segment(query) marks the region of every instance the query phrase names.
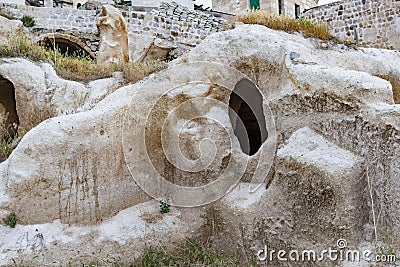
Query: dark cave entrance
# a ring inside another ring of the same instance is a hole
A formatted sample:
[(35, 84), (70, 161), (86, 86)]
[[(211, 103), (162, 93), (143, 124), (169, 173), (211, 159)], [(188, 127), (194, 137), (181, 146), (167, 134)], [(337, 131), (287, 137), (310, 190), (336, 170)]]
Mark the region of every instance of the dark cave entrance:
[(93, 59), (91, 55), (81, 47), (75, 43), (70, 41), (66, 39), (58, 38), (46, 38), (40, 42), (40, 44), (48, 49), (53, 50), (57, 49), (61, 54), (73, 56), (84, 56)]
[(234, 129), (234, 135), (238, 138), (242, 151), (246, 154), (251, 156), (257, 153), (257, 152), (268, 136), (268, 133), (266, 128), (265, 117), (263, 111), (263, 99), (261, 94), (255, 85), (250, 81), (246, 79), (243, 79), (236, 84), (234, 89), (230, 96), (229, 103), (230, 108), (229, 113), (230, 120)]
[(0, 114), (2, 120), (1, 139), (4, 140), (8, 140), (13, 139), (17, 136), (17, 132), (19, 124), (19, 119), (16, 108), (15, 91), (13, 83), (6, 79), (0, 76)]

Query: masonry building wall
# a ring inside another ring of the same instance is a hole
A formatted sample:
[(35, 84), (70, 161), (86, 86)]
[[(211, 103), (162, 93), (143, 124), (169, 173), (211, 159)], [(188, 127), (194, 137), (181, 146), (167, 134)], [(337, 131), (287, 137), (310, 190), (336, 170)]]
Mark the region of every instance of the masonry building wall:
[(328, 23), (333, 34), (340, 39), (357, 42), (361, 45), (373, 47), (400, 49), (400, 0), (345, 0), (314, 8), (305, 12), (303, 16), (307, 18)]
[(127, 22), (128, 32), (143, 33), (156, 36), (157, 37), (171, 41), (193, 46), (197, 45), (203, 39), (208, 35), (215, 32), (226, 30), (228, 26), (226, 21), (222, 18), (216, 17), (208, 13), (191, 10), (175, 3), (163, 3), (160, 8), (149, 13), (135, 11), (132, 7), (122, 12)]
[[(126, 7), (121, 10), (122, 14), (125, 18), (129, 32), (151, 35), (177, 43), (194, 46), (201, 42), (206, 36), (214, 32), (225, 30), (227, 26), (226, 22), (223, 18), (219, 18), (208, 13), (191, 10), (186, 7), (172, 3), (164, 3), (159, 8), (150, 12), (138, 11), (133, 7)], [(66, 31), (99, 35), (96, 25), (96, 18), (100, 10), (80, 10), (69, 8), (50, 8), (3, 4), (0, 4), (0, 8), (7, 14), (20, 18), (25, 15), (33, 17), (36, 23), (32, 30), (42, 32), (45, 30), (52, 31)]]
[[(285, 15), (292, 17), (296, 17), (296, 4), (298, 7), (299, 15), (305, 10), (316, 6), (315, 0), (259, 0), (260, 8), (261, 10), (265, 10), (270, 12), (271, 14), (276, 15), (280, 14)], [(212, 0), (212, 9), (214, 10), (223, 12), (231, 14), (242, 14), (249, 10), (250, 10), (250, 0)], [(279, 4), (281, 7), (280, 9)]]

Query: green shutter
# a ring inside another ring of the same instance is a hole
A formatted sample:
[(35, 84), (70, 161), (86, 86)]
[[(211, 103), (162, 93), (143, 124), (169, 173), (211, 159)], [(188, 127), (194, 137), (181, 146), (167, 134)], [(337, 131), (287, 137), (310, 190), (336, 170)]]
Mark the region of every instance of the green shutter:
[(250, 9), (254, 10), (255, 9), (260, 9), (260, 4), (259, 0), (250, 0)]

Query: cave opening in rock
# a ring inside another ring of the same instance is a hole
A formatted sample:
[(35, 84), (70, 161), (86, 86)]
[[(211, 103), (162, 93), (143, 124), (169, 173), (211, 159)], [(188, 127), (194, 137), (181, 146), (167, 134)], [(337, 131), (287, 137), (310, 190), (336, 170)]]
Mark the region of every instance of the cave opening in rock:
[(0, 109), (1, 131), (1, 140), (12, 140), (17, 136), (17, 132), (19, 124), (19, 118), (17, 114), (16, 106), (15, 93), (15, 89), (13, 83), (6, 79), (0, 76)]
[(93, 58), (90, 54), (77, 44), (69, 40), (61, 38), (46, 38), (40, 42), (40, 44), (48, 49), (53, 50), (57, 49), (61, 54), (73, 56), (77, 55), (80, 56), (85, 56), (89, 58)]
[(229, 111), (229, 115), (234, 131), (235, 136), (238, 138), (242, 151), (246, 154), (251, 156), (257, 153), (257, 152), (267, 138), (268, 134), (266, 127), (265, 117), (263, 111), (263, 98), (257, 87), (250, 81), (246, 79), (243, 79), (236, 84), (230, 96), (229, 103), (230, 110)]

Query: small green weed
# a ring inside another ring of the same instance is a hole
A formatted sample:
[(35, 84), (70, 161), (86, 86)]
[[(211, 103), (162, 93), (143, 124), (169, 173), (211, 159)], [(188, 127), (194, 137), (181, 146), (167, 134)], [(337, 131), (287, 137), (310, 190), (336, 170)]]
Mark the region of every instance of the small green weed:
[(13, 138), (12, 138), (0, 140), (0, 159), (3, 160), (7, 159), (16, 146), (17, 143), (19, 138), (17, 137)]
[(17, 223), (17, 218), (15, 213), (13, 212), (12, 212), (4, 219), (4, 223), (12, 228), (16, 228), (15, 227)]
[(170, 207), (169, 200), (167, 199), (164, 201), (160, 201), (160, 212), (163, 214), (168, 213), (170, 211)]
[(172, 252), (163, 247), (155, 249), (156, 248), (146, 248), (143, 256), (141, 260), (141, 266), (147, 267), (148, 266), (240, 266), (237, 260), (220, 255), (212, 251), (209, 251), (201, 245), (193, 240), (188, 239), (183, 247), (178, 247)]
[(33, 17), (29, 16), (23, 16), (21, 20), (22, 21), (24, 26), (27, 27), (31, 27), (35, 26), (35, 19), (34, 21)]

